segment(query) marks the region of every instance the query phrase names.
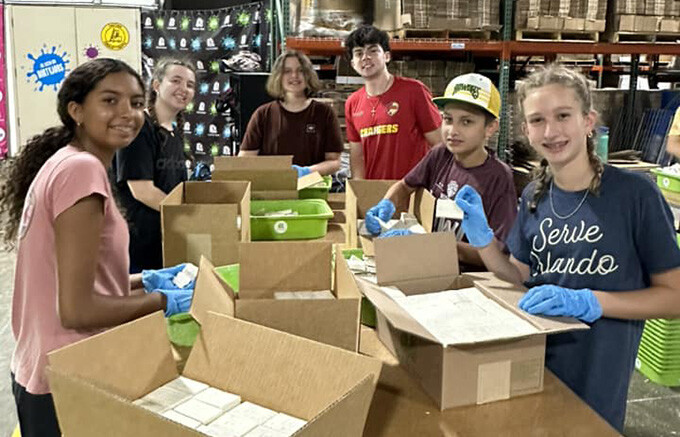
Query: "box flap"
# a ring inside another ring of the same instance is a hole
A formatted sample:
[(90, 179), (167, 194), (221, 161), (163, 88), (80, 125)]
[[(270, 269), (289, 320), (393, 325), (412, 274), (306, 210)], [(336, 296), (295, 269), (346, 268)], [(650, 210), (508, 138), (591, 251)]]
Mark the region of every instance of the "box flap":
[(425, 278), (449, 277), (451, 281), (459, 274), (457, 251), (457, 241), (454, 233), (442, 232), (406, 236), (393, 238), (379, 238), (374, 240), (376, 271), (378, 283), (384, 285), (391, 285), (397, 282)]
[(436, 205), (437, 201), (428, 190), (420, 187), (411, 197), (409, 207), (409, 212), (416, 217), (427, 232), (432, 232), (436, 215)]
[(212, 173), (212, 177), (213, 181), (251, 181), (251, 191), (297, 191), (297, 172), (290, 167), (283, 169), (264, 169), (246, 170), (242, 169), (228, 170), (217, 170)]
[(250, 299), (237, 299), (235, 313), (237, 318), (306, 338), (356, 352), (358, 348), (360, 316), (360, 301), (356, 299), (298, 300)]
[(168, 205), (180, 205), (183, 203), (184, 195), (184, 189), (183, 184), (178, 184), (160, 203), (161, 206)]
[(542, 334), (552, 334), (569, 331), (578, 330), (589, 329), (588, 325), (581, 322), (577, 319), (568, 317), (554, 317), (534, 316), (523, 311), (518, 308), (518, 302), (526, 291), (525, 287), (515, 285), (495, 277), (495, 275), (487, 273), (487, 279), (475, 281), (475, 286), (487, 294), (495, 297), (497, 302), (538, 328)]
[(298, 178), (297, 183), (297, 190), (299, 190), (310, 187), (319, 183), (324, 182), (323, 178), (319, 172), (314, 172), (305, 176)]
[(285, 242), (253, 242), (240, 244), (240, 284), (239, 299), (273, 297), (272, 291), (300, 291), (331, 290), (331, 273), (332, 243), (321, 241), (287, 241)]
[(319, 436), (330, 437), (335, 437), (358, 436), (362, 435), (375, 389), (373, 382), (370, 377), (366, 377), (346, 394), (312, 420), (294, 436), (315, 437)]
[[(66, 372), (48, 367), (47, 372), (62, 434), (69, 437), (116, 436), (155, 436), (174, 437), (203, 436), (203, 434), (166, 419), (145, 409), (133, 405), (128, 401), (117, 396)], [(126, 369), (132, 379), (136, 376), (137, 366)], [(86, 364), (92, 364), (91, 360)]]
[(193, 295), (191, 307), (189, 312), (192, 316), (199, 324), (203, 324), (208, 311), (212, 311), (234, 317), (234, 306), (233, 291), (215, 274), (213, 265), (206, 257), (201, 257)]
[(79, 377), (126, 399), (136, 399), (178, 376), (166, 330), (166, 323), (163, 313), (159, 311), (136, 320), (113, 328), (107, 331), (64, 347), (48, 354), (49, 365), (56, 371)]
[(373, 385), (377, 384), (382, 364), (377, 360), (348, 351), (240, 320), (210, 312), (200, 331), (184, 371), (185, 376), (207, 381), (214, 387), (240, 394), (243, 398), (269, 408), (284, 410), (289, 414), (306, 419), (313, 418), (354, 387), (367, 376), (371, 377)]
[(202, 182), (192, 181), (184, 183), (185, 190), (184, 199), (184, 204), (239, 204), (247, 194), (248, 196), (250, 183), (247, 181), (224, 181)]
[(251, 194), (251, 200), (282, 200), (297, 199), (299, 198), (299, 194), (297, 190), (271, 190), (267, 191), (253, 191)]
[(355, 277), (350, 270), (346, 259), (342, 256), (342, 252), (340, 250), (336, 250), (335, 264), (335, 294), (338, 299), (361, 299), (361, 293), (358, 287)]
[(440, 343), (431, 333), (416, 321), (399, 305), (395, 301), (380, 290), (380, 287), (365, 280), (357, 276), (357, 282), (364, 296), (369, 299), (379, 312), (383, 314), (395, 328), (418, 336), (435, 343)]
[(274, 155), (270, 156), (251, 156), (239, 157), (241, 156), (227, 157), (223, 156), (215, 157), (214, 162), (215, 170), (251, 170), (274, 169), (290, 169), (292, 166), (292, 155)]

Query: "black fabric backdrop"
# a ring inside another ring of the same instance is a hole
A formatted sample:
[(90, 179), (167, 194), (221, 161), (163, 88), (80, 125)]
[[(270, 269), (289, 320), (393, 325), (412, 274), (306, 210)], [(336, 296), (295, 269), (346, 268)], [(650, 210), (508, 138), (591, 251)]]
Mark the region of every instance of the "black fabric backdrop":
[(270, 71), (269, 56), (271, 48), (270, 24), (271, 16), (270, 0), (262, 1), (214, 10), (176, 10), (142, 11), (142, 43), (144, 76), (149, 79), (154, 62), (164, 57), (189, 57), (197, 64), (197, 85), (194, 99), (185, 112), (185, 120), (181, 128), (184, 133), (185, 151), (197, 162), (212, 163), (214, 156), (231, 155), (233, 148), (234, 123), (230, 109), (224, 109), (219, 103), (230, 93), (226, 71)]

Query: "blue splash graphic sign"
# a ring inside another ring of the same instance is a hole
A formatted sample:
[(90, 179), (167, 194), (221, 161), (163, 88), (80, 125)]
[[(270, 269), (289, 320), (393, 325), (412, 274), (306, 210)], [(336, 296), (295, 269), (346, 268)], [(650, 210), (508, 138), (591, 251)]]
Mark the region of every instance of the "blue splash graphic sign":
[(44, 47), (39, 55), (27, 54), (27, 58), (33, 62), (32, 70), (26, 74), (28, 82), (33, 78), (38, 86), (35, 90), (39, 91), (43, 91), (45, 87), (52, 87), (56, 92), (70, 70), (66, 67), (69, 62), (67, 52), (57, 54), (57, 47), (53, 46), (50, 52), (46, 52)]

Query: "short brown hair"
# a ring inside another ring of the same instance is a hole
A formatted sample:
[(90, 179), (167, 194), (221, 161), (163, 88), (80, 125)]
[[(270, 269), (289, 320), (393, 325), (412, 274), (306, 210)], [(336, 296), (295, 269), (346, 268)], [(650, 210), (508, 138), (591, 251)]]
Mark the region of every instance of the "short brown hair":
[(281, 81), (284, 68), (285, 60), (292, 57), (297, 58), (302, 68), (306, 84), (305, 95), (309, 97), (317, 92), (321, 89), (321, 84), (309, 58), (301, 52), (294, 50), (287, 50), (278, 57), (275, 62), (266, 84), (266, 90), (270, 96), (276, 99), (283, 99), (284, 93)]

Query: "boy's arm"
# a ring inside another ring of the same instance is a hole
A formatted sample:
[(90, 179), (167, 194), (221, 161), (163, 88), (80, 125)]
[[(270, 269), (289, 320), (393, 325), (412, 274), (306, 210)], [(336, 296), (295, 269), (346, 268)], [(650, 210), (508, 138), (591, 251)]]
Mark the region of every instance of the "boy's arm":
[(396, 206), (398, 210), (403, 209), (404, 206), (408, 206), (408, 202), (410, 195), (417, 189), (410, 186), (402, 179), (390, 187), (384, 197), (386, 199), (390, 200)]
[(350, 142), (350, 167), (351, 175), (352, 179), (364, 179), (364, 164), (363, 147), (360, 142)]
[(424, 135), (430, 147), (434, 146), (442, 142), (441, 132), (441, 128), (439, 126), (438, 128), (429, 132), (424, 133)]

